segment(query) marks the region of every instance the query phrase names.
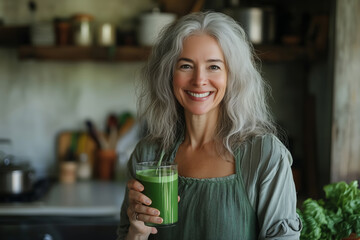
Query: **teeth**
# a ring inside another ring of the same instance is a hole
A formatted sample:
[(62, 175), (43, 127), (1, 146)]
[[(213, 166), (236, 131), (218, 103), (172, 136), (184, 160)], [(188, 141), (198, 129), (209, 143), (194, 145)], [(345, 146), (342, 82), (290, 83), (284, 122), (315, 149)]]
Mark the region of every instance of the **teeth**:
[(201, 98), (206, 97), (210, 95), (210, 92), (203, 93), (199, 94), (200, 93), (195, 93), (188, 91), (188, 94), (194, 97)]

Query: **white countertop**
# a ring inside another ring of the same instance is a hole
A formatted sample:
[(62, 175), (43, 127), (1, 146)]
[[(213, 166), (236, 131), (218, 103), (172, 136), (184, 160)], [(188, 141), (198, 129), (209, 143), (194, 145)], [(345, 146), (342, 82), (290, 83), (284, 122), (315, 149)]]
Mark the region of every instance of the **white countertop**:
[(71, 216), (79, 217), (84, 216), (101, 216), (105, 217), (110, 216), (119, 217), (120, 209), (124, 198), (126, 183), (120, 182), (98, 181), (91, 181), (87, 182), (79, 182), (72, 184), (56, 183), (52, 186), (47, 194), (40, 201), (28, 203), (0, 203), (0, 217), (5, 215), (18, 216)]

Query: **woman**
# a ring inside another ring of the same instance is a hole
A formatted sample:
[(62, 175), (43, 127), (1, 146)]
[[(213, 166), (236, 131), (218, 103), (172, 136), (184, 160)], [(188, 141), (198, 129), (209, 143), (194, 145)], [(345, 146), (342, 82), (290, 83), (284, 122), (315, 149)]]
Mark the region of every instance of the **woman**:
[[(242, 28), (231, 18), (221, 13), (207, 12), (187, 15), (168, 27), (162, 32), (144, 69), (142, 93), (139, 100), (139, 114), (146, 121), (148, 128), (148, 136), (139, 143), (133, 153), (129, 162), (129, 169), (131, 176), (121, 212), (121, 219), (118, 231), (119, 239), (145, 239), (156, 236), (161, 239), (299, 239), (301, 224), (296, 212), (296, 194), (290, 166), (292, 161), (291, 155), (281, 142), (275, 136), (275, 130), (266, 103), (265, 84), (255, 66), (251, 47)], [(141, 193), (144, 187), (135, 179), (134, 168), (135, 163), (158, 158), (162, 150), (166, 152), (165, 159), (178, 163), (179, 181), (179, 221), (174, 228), (160, 229), (145, 226), (143, 222), (162, 223), (158, 210), (149, 207), (151, 199)]]

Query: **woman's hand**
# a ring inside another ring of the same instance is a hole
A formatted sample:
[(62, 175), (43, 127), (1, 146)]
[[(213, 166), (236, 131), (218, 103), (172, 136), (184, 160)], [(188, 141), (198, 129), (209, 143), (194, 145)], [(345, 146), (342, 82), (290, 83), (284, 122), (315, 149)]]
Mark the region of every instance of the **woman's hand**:
[(160, 213), (157, 209), (149, 207), (151, 203), (151, 199), (141, 193), (144, 189), (144, 186), (138, 181), (134, 179), (128, 180), (127, 186), (129, 190), (129, 206), (127, 210), (127, 214), (129, 218), (130, 224), (129, 233), (133, 236), (144, 237), (146, 240), (150, 233), (155, 234), (157, 233), (157, 229), (154, 227), (149, 227), (144, 224), (144, 222), (147, 222), (159, 224), (164, 220), (160, 217), (159, 218)]

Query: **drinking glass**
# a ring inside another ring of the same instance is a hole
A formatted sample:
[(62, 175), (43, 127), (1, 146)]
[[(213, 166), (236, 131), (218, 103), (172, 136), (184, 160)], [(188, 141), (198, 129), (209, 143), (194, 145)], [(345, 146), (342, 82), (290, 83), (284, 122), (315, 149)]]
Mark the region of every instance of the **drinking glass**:
[(178, 220), (178, 179), (177, 164), (170, 162), (161, 162), (160, 166), (157, 162), (144, 162), (136, 164), (136, 176), (137, 180), (143, 184), (144, 188), (143, 194), (150, 198), (152, 202), (151, 207), (158, 209), (163, 220), (162, 224), (144, 223), (148, 226), (155, 226), (157, 227), (174, 225)]

